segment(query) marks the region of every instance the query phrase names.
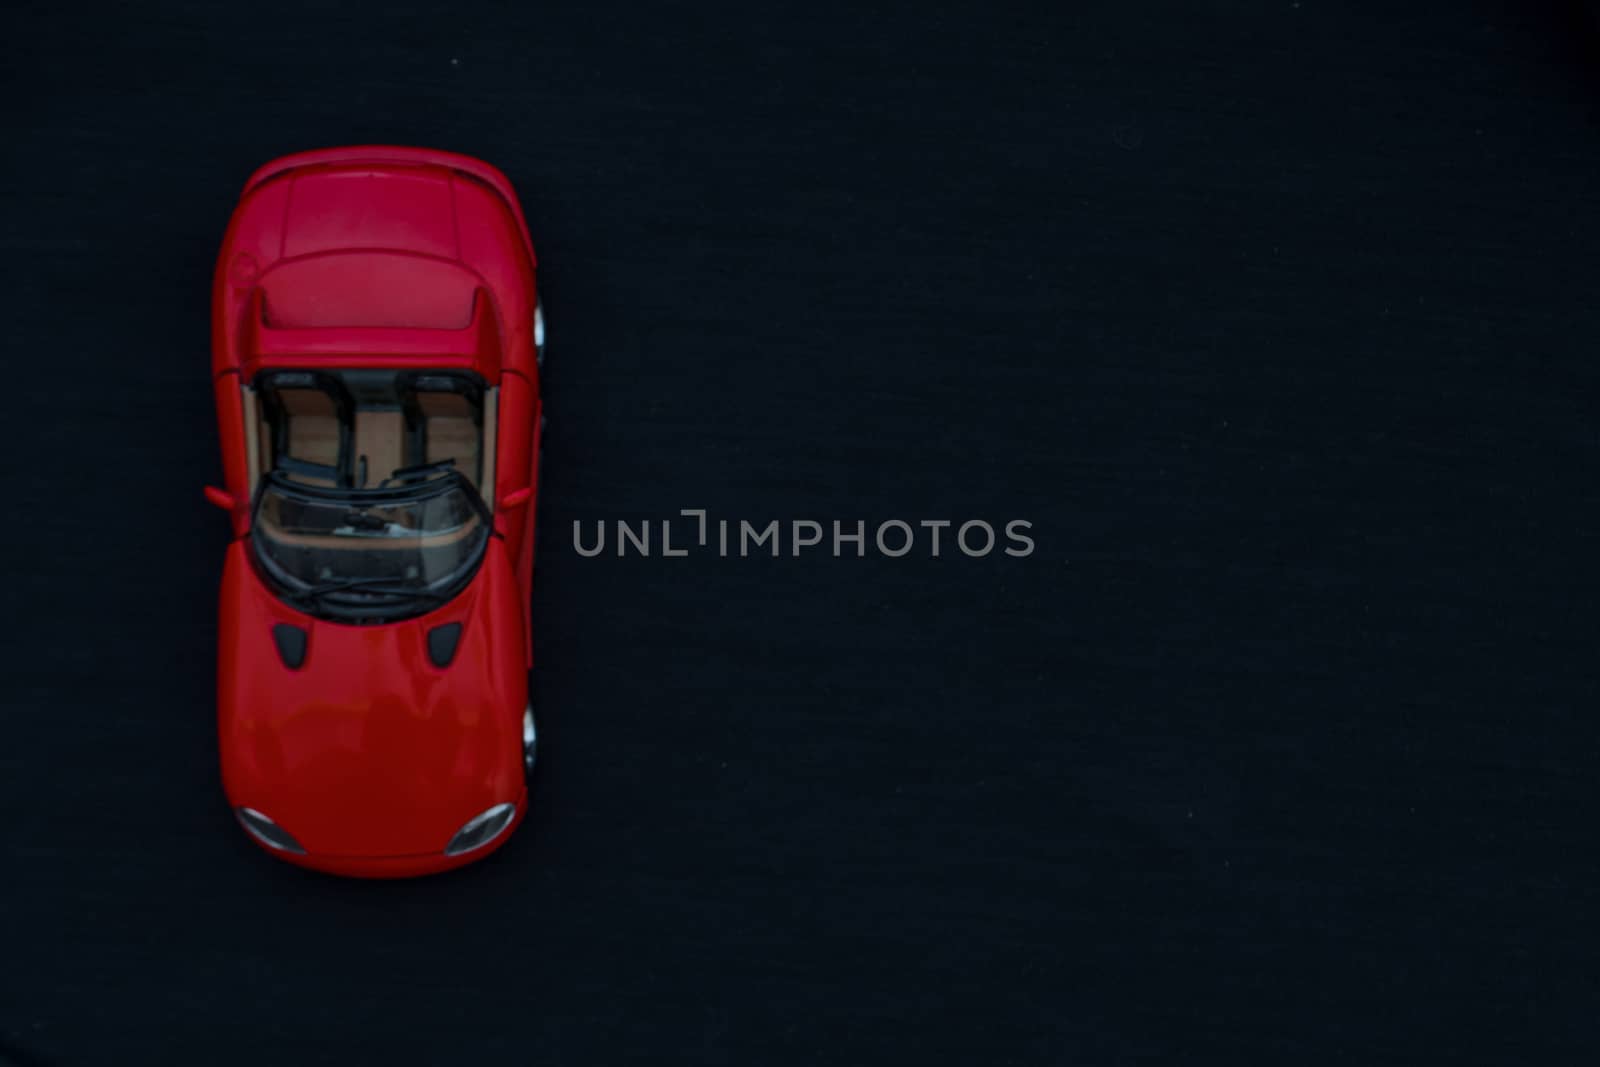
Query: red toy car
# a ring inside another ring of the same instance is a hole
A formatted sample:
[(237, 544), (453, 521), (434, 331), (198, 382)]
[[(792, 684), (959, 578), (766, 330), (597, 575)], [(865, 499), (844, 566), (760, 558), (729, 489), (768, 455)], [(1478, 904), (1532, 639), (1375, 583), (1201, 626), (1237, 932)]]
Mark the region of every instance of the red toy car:
[(224, 239), (214, 282), (213, 371), (226, 486), (205, 491), (233, 520), (220, 597), (218, 740), (224, 788), (240, 823), (267, 851), (292, 863), (349, 876), (396, 877), (437, 872), (481, 858), (504, 842), (524, 814), (537, 741), (527, 678), (533, 661), (530, 606), (540, 445), (543, 330), (532, 245), (518, 200), (503, 173), (478, 160), (441, 151), (359, 146), (304, 153), (273, 161), (250, 177)]

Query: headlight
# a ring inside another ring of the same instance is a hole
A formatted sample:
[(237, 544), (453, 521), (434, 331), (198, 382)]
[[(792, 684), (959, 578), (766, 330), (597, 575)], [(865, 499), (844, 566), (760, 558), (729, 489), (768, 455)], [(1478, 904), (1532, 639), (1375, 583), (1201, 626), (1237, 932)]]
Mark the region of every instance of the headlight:
[(514, 804), (507, 803), (494, 806), (466, 823), (453, 838), (445, 850), (445, 854), (453, 856), (474, 850), (489, 842), (499, 835), (511, 821), (517, 811)]
[(294, 838), (265, 815), (248, 807), (236, 808), (236, 816), (241, 825), (255, 838), (269, 847), (278, 850), (298, 854), (305, 854), (305, 850)]

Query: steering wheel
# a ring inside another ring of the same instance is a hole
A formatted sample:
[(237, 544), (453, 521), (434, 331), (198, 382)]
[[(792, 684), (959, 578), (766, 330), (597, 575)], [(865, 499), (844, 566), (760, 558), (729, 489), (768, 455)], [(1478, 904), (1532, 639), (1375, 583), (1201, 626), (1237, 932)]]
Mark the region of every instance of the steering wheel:
[(457, 462), (454, 457), (435, 462), (399, 468), (392, 471), (390, 475), (381, 482), (378, 488), (386, 488), (392, 483), (403, 484), (427, 478), (454, 468)]

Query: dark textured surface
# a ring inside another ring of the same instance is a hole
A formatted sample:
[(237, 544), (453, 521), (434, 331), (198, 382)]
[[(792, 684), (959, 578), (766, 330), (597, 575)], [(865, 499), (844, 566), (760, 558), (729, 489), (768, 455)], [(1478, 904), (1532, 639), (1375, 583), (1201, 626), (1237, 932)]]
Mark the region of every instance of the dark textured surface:
[[(1115, 1062), (1578, 1063), (1595, 1055), (1596, 461), (1600, 138), (1595, 57), (1566, 8), (1513, 3), (904, 4), (875, 13), (807, 4), (764, 14), (620, 5), (422, 5), (400, 0), (359, 16), (330, 4), (163, 4), (119, 13), (7, 7), (3, 210), (7, 615), (0, 781), (0, 1053), (37, 1063), (260, 1062), (1111, 1063)], [(536, 597), (545, 762), (530, 821), (491, 862), (431, 881), (366, 885), (307, 875), (261, 856), (231, 822), (218, 788), (213, 723), (214, 598), (226, 528), (198, 491), (218, 475), (206, 358), (210, 261), (243, 178), (276, 153), (361, 140), (435, 144), (492, 159), (518, 184), (545, 267), (551, 416)], [(685, 506), (747, 519), (1031, 519), (1039, 551), (1028, 559), (581, 559), (571, 546), (572, 521), (669, 516)]]

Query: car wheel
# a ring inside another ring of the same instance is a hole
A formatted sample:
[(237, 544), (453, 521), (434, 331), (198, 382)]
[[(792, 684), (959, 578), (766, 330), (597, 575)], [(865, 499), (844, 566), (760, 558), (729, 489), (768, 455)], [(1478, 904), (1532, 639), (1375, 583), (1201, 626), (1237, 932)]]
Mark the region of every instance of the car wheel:
[(533, 331), (536, 350), (536, 364), (542, 368), (545, 352), (545, 324), (542, 309), (542, 301), (537, 301), (535, 309)]
[(525, 709), (522, 721), (522, 737), (525, 778), (531, 780), (537, 757), (537, 729), (531, 699)]

